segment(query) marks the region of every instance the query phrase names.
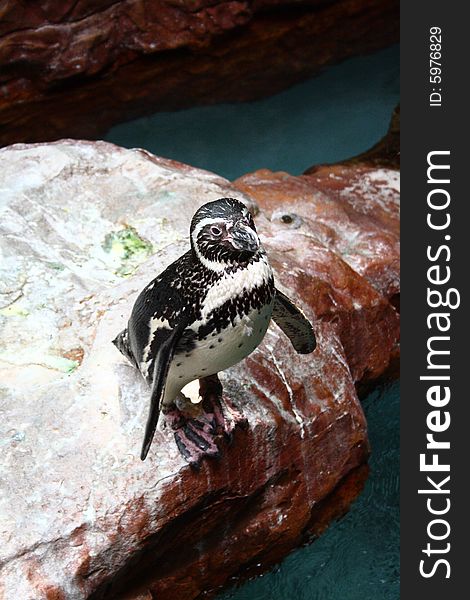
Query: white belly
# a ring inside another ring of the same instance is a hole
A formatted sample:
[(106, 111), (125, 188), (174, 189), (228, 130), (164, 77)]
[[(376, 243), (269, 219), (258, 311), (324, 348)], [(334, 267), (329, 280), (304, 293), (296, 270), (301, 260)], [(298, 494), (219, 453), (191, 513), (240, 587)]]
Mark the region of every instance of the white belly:
[(168, 374), (165, 394), (163, 404), (170, 404), (185, 385), (197, 379), (220, 372), (236, 364), (253, 352), (263, 339), (269, 325), (273, 306), (273, 302), (261, 309), (252, 311), (246, 316), (236, 322), (235, 327), (230, 327), (218, 333), (210, 334), (207, 339), (199, 342), (197, 348), (191, 351), (188, 357), (184, 354), (176, 355), (173, 360)]

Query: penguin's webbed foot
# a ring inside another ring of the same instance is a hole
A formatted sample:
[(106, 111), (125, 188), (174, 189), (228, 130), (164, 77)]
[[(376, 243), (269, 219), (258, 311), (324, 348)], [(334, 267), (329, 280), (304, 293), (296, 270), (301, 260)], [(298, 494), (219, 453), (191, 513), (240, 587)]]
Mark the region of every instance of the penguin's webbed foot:
[(229, 442), (233, 439), (234, 429), (238, 426), (247, 427), (247, 420), (222, 392), (222, 386), (216, 374), (199, 380), (201, 401), (198, 405), (193, 404), (181, 394), (177, 400), (176, 404), (165, 411), (165, 421), (174, 431), (175, 441), (179, 451), (185, 460), (193, 466), (198, 467), (204, 456), (218, 457), (220, 453), (218, 445), (223, 435)]
[(228, 398), (224, 395), (223, 397), (215, 396), (205, 399), (203, 403), (208, 405), (206, 409), (207, 413), (211, 413), (215, 422), (215, 426), (216, 430), (224, 435), (229, 442), (231, 442), (233, 438), (233, 434), (236, 426), (240, 426), (244, 428), (247, 424), (247, 420), (230, 402)]
[(225, 435), (230, 442), (233, 437), (233, 433), (236, 426), (246, 427), (248, 423), (246, 418), (243, 415), (231, 402), (227, 396), (222, 394), (222, 386), (217, 375), (213, 375), (200, 380), (200, 394), (203, 399), (202, 403), (205, 414), (212, 414), (216, 425), (216, 429)]
[(171, 428), (174, 432), (174, 437), (178, 450), (185, 460), (193, 466), (198, 467), (201, 461), (204, 456), (219, 456), (219, 449), (216, 443), (217, 433), (217, 427), (213, 413), (206, 414), (201, 408), (196, 412), (191, 405), (186, 412), (180, 399), (179, 406), (173, 405), (164, 411), (165, 419), (165, 425)]
[(216, 437), (213, 432), (212, 428), (208, 428), (207, 425), (196, 419), (189, 419), (184, 426), (177, 430), (174, 434), (176, 444), (180, 453), (186, 461), (196, 468), (199, 467), (201, 460), (206, 456), (218, 457), (220, 453), (219, 449), (216, 443)]

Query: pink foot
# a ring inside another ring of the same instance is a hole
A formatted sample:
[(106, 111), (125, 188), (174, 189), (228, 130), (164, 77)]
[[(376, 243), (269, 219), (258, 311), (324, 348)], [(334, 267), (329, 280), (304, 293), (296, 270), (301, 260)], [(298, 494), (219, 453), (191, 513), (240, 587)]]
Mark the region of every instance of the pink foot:
[(173, 430), (176, 444), (180, 453), (187, 462), (194, 466), (198, 466), (204, 456), (219, 456), (219, 450), (216, 443), (216, 438), (217, 430), (213, 415), (202, 412), (197, 416), (186, 414), (178, 409), (175, 404), (164, 411), (165, 421), (165, 425), (169, 427)]
[(174, 431), (175, 441), (179, 451), (185, 460), (193, 466), (198, 467), (203, 457), (208, 456), (218, 457), (221, 453), (217, 444), (222, 434), (231, 442), (236, 425), (244, 427), (247, 425), (247, 420), (232, 404), (228, 399), (222, 397), (222, 386), (216, 374), (200, 380), (200, 394), (203, 399), (199, 414), (195, 415), (193, 406), (191, 412), (181, 411), (174, 405), (165, 411), (165, 421)]
[(224, 434), (230, 441), (233, 437), (233, 431), (237, 425), (245, 428), (247, 425), (247, 420), (238, 409), (236, 409), (227, 396), (222, 394), (222, 386), (217, 375), (213, 375), (200, 380), (200, 394), (203, 399), (203, 407), (206, 414), (213, 414), (217, 430)]

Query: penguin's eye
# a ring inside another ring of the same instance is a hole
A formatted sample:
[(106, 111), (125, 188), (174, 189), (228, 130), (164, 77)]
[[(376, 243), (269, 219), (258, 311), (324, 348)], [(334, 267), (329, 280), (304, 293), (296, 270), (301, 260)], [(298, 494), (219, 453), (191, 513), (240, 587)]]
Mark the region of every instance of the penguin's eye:
[(220, 236), (222, 234), (222, 230), (217, 226), (213, 225), (210, 229), (212, 235), (216, 237)]

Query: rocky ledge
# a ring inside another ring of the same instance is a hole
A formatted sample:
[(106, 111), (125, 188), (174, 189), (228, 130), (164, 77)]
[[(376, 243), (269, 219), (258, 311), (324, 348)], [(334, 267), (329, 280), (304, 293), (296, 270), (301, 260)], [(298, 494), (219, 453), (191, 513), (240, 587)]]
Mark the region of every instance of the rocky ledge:
[[(62, 141), (54, 144), (18, 145), (1, 150), (0, 287), (0, 394), (2, 459), (0, 469), (0, 597), (10, 599), (150, 598), (189, 600), (217, 591), (233, 577), (256, 573), (279, 560), (294, 547), (320, 533), (332, 519), (345, 512), (367, 476), (368, 430), (355, 388), (377, 380), (387, 372), (398, 345), (398, 316), (392, 302), (398, 291), (398, 183), (396, 171), (374, 166), (336, 166), (300, 177), (262, 171), (232, 183), (213, 174), (159, 158), (141, 150), (125, 150), (106, 143)], [(222, 374), (225, 391), (248, 420), (247, 430), (237, 430), (231, 445), (223, 445), (221, 459), (205, 460), (198, 472), (187, 465), (177, 452), (171, 433), (160, 430), (144, 464), (139, 457), (149, 389), (110, 342), (124, 325), (134, 298), (145, 284), (186, 249), (190, 217), (202, 203), (224, 196), (243, 198), (256, 214), (257, 227), (276, 271), (277, 285), (299, 304), (314, 323), (319, 347), (312, 355), (298, 356), (274, 324), (262, 344), (246, 361)]]
[(153, 112), (210, 103), (244, 101), (272, 94), (316, 73), (324, 66), (351, 56), (383, 48), (399, 40), (399, 3), (395, 0), (163, 0), (149, 2), (145, 0), (50, 0), (46, 2), (2, 2), (0, 9), (0, 145), (58, 139), (62, 137), (95, 138), (101, 136), (115, 123)]

